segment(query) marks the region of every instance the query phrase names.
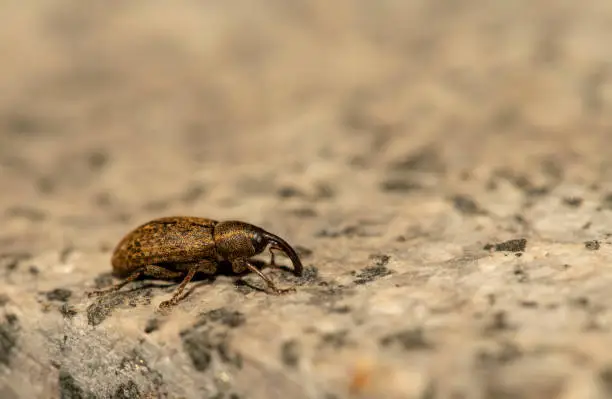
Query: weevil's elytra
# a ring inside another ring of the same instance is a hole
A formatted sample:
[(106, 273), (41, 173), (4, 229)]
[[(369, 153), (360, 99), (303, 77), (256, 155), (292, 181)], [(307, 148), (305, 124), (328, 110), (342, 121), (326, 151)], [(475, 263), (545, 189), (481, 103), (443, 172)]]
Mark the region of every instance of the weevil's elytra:
[(138, 227), (126, 235), (118, 244), (112, 256), (111, 262), (114, 276), (125, 279), (116, 285), (106, 289), (91, 292), (90, 296), (116, 291), (142, 275), (165, 280), (171, 280), (183, 277), (182, 281), (170, 300), (162, 302), (161, 307), (169, 307), (177, 304), (185, 287), (197, 272), (212, 274), (216, 273), (219, 261), (229, 261), (235, 274), (249, 270), (259, 275), (265, 282), (270, 291), (276, 294), (286, 293), (294, 289), (278, 289), (270, 278), (266, 276), (249, 262), (249, 258), (262, 253), (268, 246), (271, 257), (271, 264), (275, 264), (273, 250), (279, 250), (286, 254), (292, 262), (295, 274), (300, 277), (304, 268), (295, 250), (283, 239), (256, 226), (240, 221), (218, 221), (206, 218), (177, 216), (154, 219)]

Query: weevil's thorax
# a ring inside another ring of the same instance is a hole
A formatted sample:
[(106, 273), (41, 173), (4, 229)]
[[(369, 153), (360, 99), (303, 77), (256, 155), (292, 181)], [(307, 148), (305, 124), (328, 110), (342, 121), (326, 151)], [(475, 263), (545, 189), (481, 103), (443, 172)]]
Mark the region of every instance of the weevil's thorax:
[(217, 253), (220, 257), (226, 260), (231, 260), (239, 258), (248, 258), (256, 255), (262, 252), (266, 247), (268, 242), (264, 235), (264, 231), (256, 226), (247, 223), (236, 221), (225, 221), (217, 224), (214, 228), (213, 236), (216, 247)]

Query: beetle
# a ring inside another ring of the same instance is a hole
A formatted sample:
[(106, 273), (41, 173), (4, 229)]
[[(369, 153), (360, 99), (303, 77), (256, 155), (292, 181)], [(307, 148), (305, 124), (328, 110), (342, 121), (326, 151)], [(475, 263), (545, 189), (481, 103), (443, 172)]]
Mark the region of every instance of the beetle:
[(105, 289), (89, 292), (89, 296), (100, 295), (116, 291), (141, 276), (145, 276), (165, 280), (173, 280), (185, 276), (170, 299), (161, 303), (159, 308), (168, 308), (180, 302), (182, 292), (197, 272), (216, 274), (219, 261), (230, 261), (234, 273), (242, 273), (248, 270), (257, 274), (264, 280), (270, 292), (277, 295), (293, 291), (293, 288), (283, 289), (277, 288), (273, 281), (249, 262), (250, 258), (263, 252), (268, 245), (271, 258), (270, 263), (275, 264), (273, 249), (281, 251), (292, 261), (294, 275), (302, 276), (303, 266), (297, 253), (284, 239), (257, 226), (236, 220), (220, 221), (207, 218), (186, 216), (171, 216), (154, 219), (130, 231), (117, 245), (111, 257), (113, 276), (124, 279), (120, 283)]

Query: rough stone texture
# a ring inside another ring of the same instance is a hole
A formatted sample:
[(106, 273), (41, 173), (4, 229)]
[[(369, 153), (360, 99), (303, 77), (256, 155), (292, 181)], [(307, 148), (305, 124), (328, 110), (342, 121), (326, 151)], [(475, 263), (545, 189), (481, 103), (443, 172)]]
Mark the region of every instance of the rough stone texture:
[[(125, 2), (60, 0), (52, 2), (4, 2), (0, 20), (0, 188), (0, 398), (338, 398), (612, 398), (612, 157), (612, 1), (401, 1)], [(109, 260), (114, 245), (129, 229), (154, 217), (179, 214), (250, 221), (278, 234), (300, 248), (308, 272), (299, 279), (281, 270), (265, 269), (282, 286), (297, 286), (297, 293), (276, 298), (253, 288), (262, 284), (255, 276), (226, 276), (191, 283), (191, 295), (167, 317), (155, 314), (156, 306), (171, 295), (174, 285), (145, 280), (106, 298), (88, 299), (85, 291), (112, 283)]]

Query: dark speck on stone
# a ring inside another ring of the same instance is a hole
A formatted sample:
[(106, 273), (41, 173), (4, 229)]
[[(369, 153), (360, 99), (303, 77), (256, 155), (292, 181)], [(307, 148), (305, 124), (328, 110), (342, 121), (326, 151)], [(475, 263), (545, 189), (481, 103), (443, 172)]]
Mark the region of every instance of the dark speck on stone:
[(193, 327), (198, 327), (210, 323), (219, 323), (227, 326), (231, 328), (235, 328), (244, 324), (246, 321), (244, 314), (238, 311), (230, 311), (224, 308), (218, 308), (205, 313), (200, 314), (199, 321)]
[(281, 347), (281, 357), (284, 364), (290, 367), (295, 367), (299, 364), (300, 353), (299, 342), (293, 339), (284, 342)]
[(277, 191), (277, 195), (282, 198), (303, 197), (304, 195), (301, 191), (294, 187), (290, 187), (286, 186), (287, 187), (282, 187)]
[(310, 256), (313, 252), (312, 250), (303, 246), (298, 245), (294, 247), (294, 248), (300, 257), (302, 258)]
[(585, 244), (585, 248), (589, 250), (598, 250), (600, 249), (600, 245), (599, 241), (595, 240), (591, 240), (593, 241), (586, 241)]
[(493, 244), (488, 244), (484, 246), (484, 250), (490, 250), (492, 249), (496, 251), (519, 252), (524, 252), (526, 248), (527, 240), (523, 238), (519, 239), (514, 239), (506, 241), (501, 243)]
[(189, 186), (187, 190), (180, 196), (180, 200), (184, 203), (188, 204), (192, 204), (202, 197), (206, 192), (204, 185), (200, 184), (194, 184)]
[(408, 350), (430, 349), (432, 346), (425, 338), (423, 331), (420, 329), (410, 329), (387, 335), (380, 339), (380, 343), (384, 348), (398, 343), (403, 349)]
[(74, 248), (70, 246), (66, 246), (68, 247), (63, 248), (61, 252), (60, 251), (59, 259), (61, 263), (66, 263), (71, 255), (74, 251)]
[(568, 206), (571, 207), (577, 208), (578, 207), (583, 203), (583, 199), (578, 197), (567, 197), (563, 199), (563, 203)]
[(382, 181), (379, 186), (382, 191), (387, 192), (405, 193), (417, 190), (423, 188), (420, 184), (407, 179), (393, 178)]
[(607, 193), (602, 200), (602, 208), (608, 210), (612, 210), (612, 193)]
[(74, 307), (69, 305), (65, 302), (59, 309), (60, 313), (66, 318), (70, 319), (75, 316), (77, 312)]
[(9, 297), (5, 294), (0, 294), (0, 306), (4, 306), (5, 305), (10, 301)]
[(347, 305), (343, 305), (345, 306), (333, 307), (328, 310), (333, 313), (346, 314), (350, 312), (352, 308)]
[(561, 163), (556, 160), (552, 159), (546, 159), (541, 163), (541, 167), (542, 171), (550, 177), (556, 180), (560, 179), (564, 176), (564, 172)]
[(108, 161), (108, 155), (101, 150), (96, 150), (89, 154), (87, 161), (91, 169), (95, 171), (102, 169), (106, 165)]
[(389, 263), (390, 257), (389, 255), (381, 254), (370, 254), (369, 258), (371, 262), (374, 266), (385, 266)]
[(70, 290), (62, 288), (57, 288), (46, 293), (46, 296), (49, 301), (58, 301), (65, 302), (71, 297), (72, 293)]
[[(509, 342), (503, 342), (498, 349), (488, 350), (483, 349), (477, 352), (477, 359), (479, 364), (486, 369), (490, 369), (493, 367), (497, 367), (500, 365), (507, 364), (520, 358), (522, 355), (520, 348), (516, 344)], [(489, 396), (490, 397), (497, 397), (497, 395)]]
[(5, 211), (6, 215), (10, 217), (23, 218), (33, 222), (39, 222), (45, 220), (47, 216), (43, 210), (37, 209), (33, 207), (25, 206), (17, 205), (19, 206), (10, 207)]
[(569, 299), (568, 301), (570, 305), (580, 308), (588, 308), (589, 306), (589, 300), (587, 297), (579, 296), (581, 297), (573, 298)]
[(454, 195), (451, 199), (455, 208), (460, 212), (464, 214), (469, 215), (485, 214), (486, 212), (480, 208), (480, 206), (471, 198), (467, 196), (463, 195)]
[(20, 263), (32, 257), (29, 253), (22, 252), (24, 253), (14, 253), (0, 254), (0, 267), (6, 267), (7, 270), (10, 271), (16, 270)]
[(514, 329), (513, 325), (509, 323), (506, 311), (498, 311), (492, 315), (491, 319), (484, 329), (486, 333), (498, 332), (508, 330), (512, 330)]
[(365, 268), (360, 272), (355, 275), (356, 279), (354, 281), (355, 284), (365, 284), (373, 281), (377, 279), (391, 274), (393, 272), (384, 266), (374, 266)]
[(147, 335), (148, 334), (155, 331), (159, 329), (160, 324), (159, 319), (155, 318), (152, 318), (147, 321), (144, 331)]
[(47, 176), (44, 176), (37, 179), (36, 183), (36, 187), (39, 192), (43, 194), (50, 194), (54, 191), (55, 187), (55, 183), (53, 179), (52, 178)]
[(316, 188), (315, 199), (327, 199), (332, 198), (335, 194), (334, 189), (330, 185), (322, 183), (318, 184), (317, 184)]
[(536, 301), (526, 300), (522, 300), (521, 302), (520, 300), (520, 305), (525, 308), (536, 308), (538, 307), (538, 303)]
[(425, 147), (406, 156), (391, 165), (393, 169), (407, 171), (426, 172), (439, 173), (444, 172), (446, 168), (440, 156), (434, 147)]
[(608, 395), (612, 395), (612, 365), (606, 365), (600, 370), (599, 375), (599, 379), (603, 386), (603, 387)]
[(308, 207), (299, 207), (301, 208), (296, 208), (289, 211), (288, 212), (296, 216), (296, 217), (305, 218), (309, 218), (317, 216), (317, 212), (312, 208)]
[(335, 348), (340, 348), (346, 346), (348, 343), (347, 337), (349, 332), (346, 330), (340, 330), (340, 331), (329, 333), (324, 334), (321, 338), (321, 345), (327, 346), (331, 346)]

